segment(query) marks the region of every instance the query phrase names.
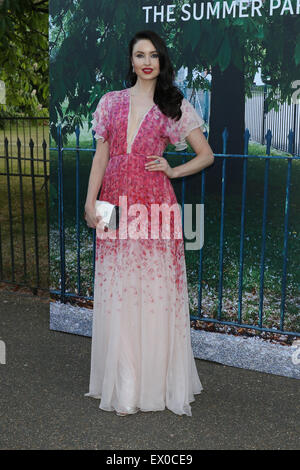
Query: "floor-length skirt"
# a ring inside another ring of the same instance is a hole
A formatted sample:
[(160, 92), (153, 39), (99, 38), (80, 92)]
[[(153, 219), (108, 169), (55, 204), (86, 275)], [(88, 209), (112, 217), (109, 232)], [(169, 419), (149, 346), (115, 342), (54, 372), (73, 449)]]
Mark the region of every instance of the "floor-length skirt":
[[(161, 231), (158, 238), (148, 238), (120, 237), (120, 230), (115, 231), (116, 237), (105, 235), (97, 237), (94, 289), (91, 362), (89, 392), (84, 395), (100, 399), (99, 409), (132, 413), (138, 411), (158, 411), (167, 408), (176, 414), (192, 416), (190, 404), (203, 389), (198, 375), (191, 345), (190, 322), (184, 244), (181, 232), (181, 238), (174, 238), (174, 218), (171, 217), (171, 238), (162, 238)], [(124, 194), (128, 197), (128, 204), (136, 202), (138, 197), (128, 192), (128, 181), (118, 187), (118, 191), (113, 191), (114, 177), (113, 168), (109, 167), (100, 198), (107, 201), (118, 205), (117, 195)], [(159, 188), (161, 197), (157, 197), (155, 202), (177, 203), (173, 189), (168, 179), (161, 173), (151, 177)], [(149, 209), (148, 203), (153, 202), (153, 198), (147, 196), (142, 199), (143, 192), (136, 193)], [(157, 224), (161, 230), (162, 224), (162, 217)], [(127, 215), (127, 222), (134, 220)]]

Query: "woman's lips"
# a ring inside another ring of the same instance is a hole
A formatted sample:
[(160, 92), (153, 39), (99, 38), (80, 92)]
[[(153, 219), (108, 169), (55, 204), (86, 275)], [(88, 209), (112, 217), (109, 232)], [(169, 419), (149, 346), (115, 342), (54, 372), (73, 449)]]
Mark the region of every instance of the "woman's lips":
[(152, 73), (153, 69), (147, 68), (143, 68), (145, 69), (142, 69), (144, 73), (148, 74), (151, 73)]

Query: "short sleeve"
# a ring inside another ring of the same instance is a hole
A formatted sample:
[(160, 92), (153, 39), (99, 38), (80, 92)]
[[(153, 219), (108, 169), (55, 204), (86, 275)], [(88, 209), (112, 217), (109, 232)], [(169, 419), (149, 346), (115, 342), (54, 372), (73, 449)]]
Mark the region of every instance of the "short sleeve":
[(94, 139), (101, 139), (103, 143), (108, 139), (109, 133), (109, 118), (108, 97), (107, 93), (102, 96), (98, 104), (94, 113), (92, 113), (93, 118), (92, 123), (92, 128), (95, 132)]
[(178, 151), (186, 149), (188, 147), (187, 143), (185, 139), (193, 129), (200, 127), (203, 132), (207, 129), (206, 128), (204, 121), (197, 112), (191, 103), (184, 97), (181, 104), (182, 117), (177, 121), (171, 118), (168, 118), (167, 130), (167, 134), (169, 138), (171, 143), (175, 145), (175, 150)]

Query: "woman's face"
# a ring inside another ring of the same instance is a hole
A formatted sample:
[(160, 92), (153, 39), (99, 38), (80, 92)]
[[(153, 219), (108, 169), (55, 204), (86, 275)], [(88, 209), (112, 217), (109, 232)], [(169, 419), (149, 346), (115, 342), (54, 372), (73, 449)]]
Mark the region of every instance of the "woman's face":
[(134, 70), (138, 77), (145, 80), (155, 79), (160, 73), (159, 59), (159, 55), (151, 41), (147, 39), (141, 39), (134, 45), (132, 53), (132, 63), (134, 67)]

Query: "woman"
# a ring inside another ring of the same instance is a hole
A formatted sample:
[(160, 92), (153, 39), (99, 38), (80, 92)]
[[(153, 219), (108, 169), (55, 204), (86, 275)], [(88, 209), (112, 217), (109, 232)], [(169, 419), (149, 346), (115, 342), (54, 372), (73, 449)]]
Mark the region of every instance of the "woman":
[[(89, 227), (97, 228), (90, 386), (88, 396), (101, 399), (99, 408), (124, 416), (139, 411), (155, 411), (167, 408), (177, 414), (191, 415), (190, 403), (203, 388), (198, 375), (191, 345), (189, 308), (183, 238), (179, 208), (170, 179), (189, 175), (200, 171), (213, 163), (214, 155), (201, 129), (203, 122), (193, 107), (173, 84), (174, 74), (165, 43), (154, 31), (143, 31), (136, 34), (129, 44), (129, 88), (109, 92), (102, 96), (93, 115), (93, 125), (97, 146), (91, 170), (85, 208), (85, 218)], [(95, 203), (101, 185), (100, 199), (119, 206), (122, 198), (121, 220), (119, 228), (105, 232), (101, 218), (95, 216)], [(190, 143), (197, 156), (187, 163), (171, 168), (162, 154), (170, 141), (179, 150), (187, 147), (185, 139)], [(165, 224), (151, 213), (152, 208), (163, 205), (168, 208), (173, 207), (173, 214)], [(166, 235), (163, 229), (171, 232)]]

